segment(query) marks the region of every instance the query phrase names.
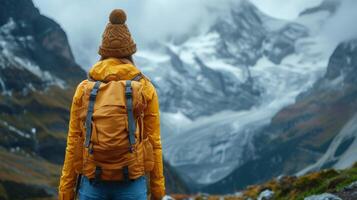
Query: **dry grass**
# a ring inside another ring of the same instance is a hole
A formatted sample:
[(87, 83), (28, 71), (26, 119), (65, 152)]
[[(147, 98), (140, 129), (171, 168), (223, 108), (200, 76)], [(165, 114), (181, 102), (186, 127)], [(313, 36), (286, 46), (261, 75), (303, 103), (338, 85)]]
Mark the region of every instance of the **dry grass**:
[(60, 166), (52, 164), (44, 160), (39, 158), (27, 157), (24, 155), (11, 153), (4, 150), (0, 150), (0, 156), (1, 160), (0, 165), (0, 180), (6, 181), (10, 181), (19, 183), (39, 185), (44, 185), (54, 187), (56, 187), (58, 182), (58, 178), (60, 175)]

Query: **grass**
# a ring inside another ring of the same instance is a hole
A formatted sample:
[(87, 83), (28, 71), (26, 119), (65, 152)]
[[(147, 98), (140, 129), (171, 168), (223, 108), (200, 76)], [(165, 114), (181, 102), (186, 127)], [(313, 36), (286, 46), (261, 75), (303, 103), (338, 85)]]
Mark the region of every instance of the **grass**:
[[(256, 192), (253, 197), (257, 197), (262, 190), (262, 188), (274, 190), (275, 194), (274, 199), (279, 200), (303, 200), (305, 197), (326, 192), (334, 193), (338, 192), (351, 183), (357, 180), (357, 169), (355, 165), (354, 167), (346, 170), (337, 171), (332, 169), (325, 170), (318, 172), (311, 173), (296, 179), (291, 178), (291, 183), (282, 182), (278, 180), (274, 180), (269, 184), (265, 184), (262, 186), (257, 186), (258, 189), (255, 189)], [(271, 187), (272, 184), (275, 187)]]
[[(0, 163), (0, 181), (9, 181), (28, 184), (44, 185), (49, 186), (56, 187), (55, 183), (60, 175), (60, 166), (52, 164), (45, 160), (37, 157), (31, 157), (25, 154), (17, 153), (12, 153), (5, 151), (7, 150), (0, 149), (0, 157), (3, 159)], [(0, 189), (1, 192), (1, 186)]]
[[(50, 163), (42, 158), (30, 156), (26, 154), (22, 153), (11, 153), (1, 148), (0, 151), (1, 162), (0, 163), (0, 199), (3, 200), (13, 199), (14, 195), (25, 195), (26, 198), (20, 197), (14, 198), (17, 199), (30, 200), (30, 194), (36, 196), (36, 195), (43, 196), (52, 196), (43, 192), (48, 189), (51, 189), (52, 191), (56, 191), (60, 174), (60, 166)], [(49, 197), (44, 198), (37, 198), (39, 200), (52, 199)], [(17, 193), (19, 189), (22, 194)], [(26, 194), (29, 194), (28, 199)], [(35, 200), (36, 198), (32, 198)]]
[[(319, 194), (327, 192), (332, 193), (337, 193), (343, 190), (343, 188), (356, 181), (357, 181), (357, 162), (353, 167), (344, 170), (340, 170), (328, 169), (317, 172), (310, 173), (306, 175), (299, 177), (290, 176), (282, 177), (279, 179), (274, 179), (260, 185), (255, 185), (249, 186), (243, 191), (241, 191), (241, 195), (228, 195), (222, 196), (218, 195), (214, 195), (207, 197), (201, 195), (197, 195), (193, 197), (196, 200), (201, 200), (205, 199), (212, 200), (237, 200), (256, 199), (262, 191), (268, 189), (273, 191), (274, 195), (273, 200), (302, 200), (308, 196)], [(184, 195), (173, 195), (178, 200), (183, 199), (188, 197)]]
[[(58, 184), (61, 171), (61, 166), (51, 163), (43, 158), (34, 155), (33, 151), (35, 151), (33, 138), (24, 138), (8, 130), (6, 126), (0, 125), (0, 134), (3, 134), (0, 138), (0, 200), (16, 199), (27, 200), (46, 200), (55, 199), (55, 197), (45, 197), (55, 195)], [(33, 127), (37, 130), (36, 138), (39, 144), (46, 143), (48, 138), (53, 138), (52, 141), (65, 141), (69, 116), (69, 111), (74, 91), (72, 87), (64, 90), (57, 87), (50, 87), (44, 92), (39, 91), (31, 92), (25, 96), (14, 93), (12, 97), (0, 96), (0, 102), (5, 107), (4, 112), (0, 113), (0, 120), (6, 122), (17, 129), (30, 134)], [(3, 148), (14, 144), (20, 146), (20, 151), (12, 152), (8, 149)], [(47, 194), (47, 190), (51, 191), (50, 195)]]

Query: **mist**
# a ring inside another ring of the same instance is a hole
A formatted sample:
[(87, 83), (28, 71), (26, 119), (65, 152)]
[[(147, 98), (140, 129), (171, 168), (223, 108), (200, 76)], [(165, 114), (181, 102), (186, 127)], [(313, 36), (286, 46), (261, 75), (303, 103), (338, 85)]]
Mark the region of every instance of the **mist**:
[[(179, 38), (188, 35), (192, 35), (204, 32), (218, 17), (223, 18), (229, 15), (230, 6), (238, 6), (240, 0), (175, 0), (171, 1), (163, 0), (152, 0), (148, 1), (140, 0), (109, 0), (99, 3), (95, 0), (79, 0), (75, 1), (67, 0), (34, 0), (35, 4), (43, 14), (52, 18), (58, 22), (66, 31), (77, 62), (86, 70), (98, 59), (97, 51), (101, 40), (101, 35), (108, 21), (108, 16), (113, 8), (121, 8), (127, 11), (128, 18), (127, 24), (138, 46), (139, 50), (156, 41), (162, 42), (174, 38)], [(355, 0), (345, 0), (341, 7), (332, 19), (326, 23), (323, 32), (331, 43), (335, 44), (352, 37), (356, 35), (357, 31), (354, 21), (357, 17), (357, 9)], [(278, 18), (291, 20), (296, 19), (300, 12), (308, 8), (320, 4), (323, 0), (251, 0), (260, 10), (269, 15)]]
[(324, 35), (328, 38), (328, 40), (334, 44), (338, 44), (344, 41), (346, 41), (357, 38), (357, 28), (356, 24), (357, 14), (357, 1), (355, 0), (344, 0), (341, 5), (340, 7), (332, 17), (330, 20), (328, 20), (322, 31)]
[(76, 1), (66, 0), (53, 0), (47, 1), (39, 0), (35, 0), (35, 5), (40, 9), (41, 13), (54, 19), (63, 27), (67, 34), (77, 62), (87, 69), (98, 59), (97, 51), (101, 40), (101, 35), (108, 21), (108, 17), (112, 9), (117, 8), (122, 8), (127, 12), (128, 18), (127, 24), (139, 48), (143, 48), (147, 45), (155, 41), (166, 40), (169, 38), (180, 37), (185, 34), (191, 34), (202, 32), (214, 22), (217, 17), (225, 17), (224, 12), (228, 11), (230, 6), (235, 5), (240, 1), (224, 0), (220, 0), (218, 5), (218, 0), (182, 0), (178, 1), (156, 0), (147, 1), (139, 0), (122, 1), (112, 0), (108, 0), (100, 4), (94, 0), (80, 0)]
[(323, 0), (251, 0), (260, 10), (266, 14), (276, 18), (290, 20), (292, 20), (298, 17), (301, 12), (307, 8), (316, 6), (320, 4)]

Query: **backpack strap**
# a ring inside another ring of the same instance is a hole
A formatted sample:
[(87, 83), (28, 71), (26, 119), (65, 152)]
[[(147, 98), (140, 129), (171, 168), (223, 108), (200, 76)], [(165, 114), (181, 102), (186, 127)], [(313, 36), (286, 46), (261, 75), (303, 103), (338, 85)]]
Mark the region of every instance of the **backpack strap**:
[(94, 110), (94, 106), (99, 89), (101, 82), (100, 81), (96, 81), (90, 93), (88, 109), (86, 119), (85, 125), (86, 129), (85, 147), (88, 148), (89, 148), (92, 134), (92, 118)]
[(123, 177), (124, 181), (129, 181), (130, 180), (129, 175), (129, 167), (128, 166), (124, 166), (122, 170), (123, 174)]
[(101, 181), (102, 169), (100, 166), (96, 166), (95, 171), (95, 178), (94, 179), (95, 183), (99, 183)]
[(133, 81), (130, 80), (126, 81), (125, 90), (125, 94), (127, 105), (128, 124), (129, 130), (129, 142), (130, 144), (129, 149), (131, 153), (133, 153), (135, 141), (135, 134), (136, 124), (133, 112), (133, 93), (131, 84), (132, 82)]
[(140, 73), (137, 75), (132, 79), (130, 80), (135, 81), (139, 81), (143, 78), (143, 74), (141, 73)]

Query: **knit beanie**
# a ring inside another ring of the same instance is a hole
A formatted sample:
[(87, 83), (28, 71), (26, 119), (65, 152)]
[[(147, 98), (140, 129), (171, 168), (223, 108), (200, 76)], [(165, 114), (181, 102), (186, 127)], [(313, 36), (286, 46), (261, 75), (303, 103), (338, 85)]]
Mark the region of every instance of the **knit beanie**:
[(109, 19), (109, 22), (106, 27), (102, 36), (102, 43), (99, 49), (99, 55), (106, 58), (111, 57), (121, 58), (130, 56), (136, 52), (136, 45), (132, 38), (128, 28), (126, 24), (125, 24), (127, 17), (125, 13), (122, 9), (116, 9), (111, 12)]

